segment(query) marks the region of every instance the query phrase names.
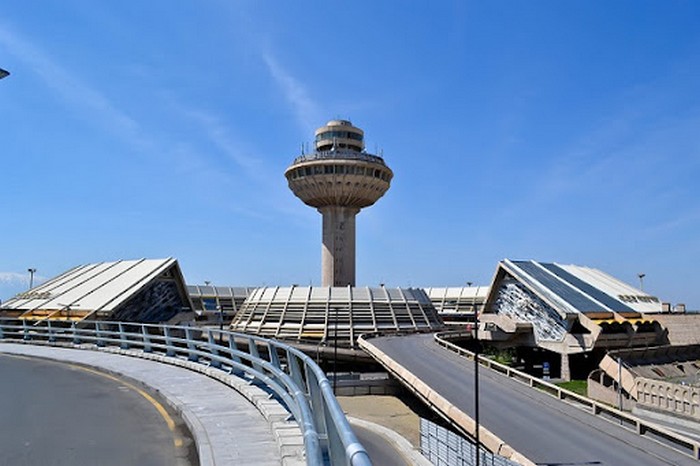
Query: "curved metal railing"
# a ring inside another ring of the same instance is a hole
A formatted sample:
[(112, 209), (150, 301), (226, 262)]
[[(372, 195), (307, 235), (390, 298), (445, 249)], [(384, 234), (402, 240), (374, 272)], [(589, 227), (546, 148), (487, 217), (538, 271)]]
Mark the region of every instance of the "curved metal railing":
[(357, 160), (380, 164), (386, 166), (386, 164), (383, 158), (379, 156), (365, 152), (359, 152), (347, 149), (334, 149), (336, 150), (322, 151), (318, 151), (308, 154), (301, 155), (295, 158), (291, 165), (320, 160), (339, 159)]
[(93, 344), (96, 348), (114, 346), (124, 349), (136, 348), (146, 352), (159, 352), (171, 357), (186, 357), (189, 361), (201, 362), (236, 375), (249, 377), (258, 380), (272, 391), (287, 408), (302, 430), (307, 462), (310, 466), (331, 465), (370, 466), (371, 462), (365, 449), (358, 441), (333, 393), (331, 384), (320, 367), (308, 356), (299, 350), (278, 341), (223, 330), (199, 327), (100, 321), (85, 321), (68, 323), (45, 320), (37, 322), (15, 319), (0, 319), (0, 340), (40, 341), (52, 343), (81, 344)]

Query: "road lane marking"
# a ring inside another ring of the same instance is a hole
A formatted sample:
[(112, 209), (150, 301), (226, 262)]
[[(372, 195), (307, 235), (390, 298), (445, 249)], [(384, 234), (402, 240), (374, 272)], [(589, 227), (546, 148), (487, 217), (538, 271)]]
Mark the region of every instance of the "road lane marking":
[[(163, 406), (163, 405), (147, 392), (132, 384), (122, 379), (103, 372), (79, 365), (71, 364), (67, 364), (70, 366), (77, 369), (107, 378), (129, 388), (139, 394), (154, 406), (154, 407), (165, 421), (170, 431), (174, 434), (176, 434), (176, 423)], [(173, 435), (173, 442), (176, 448), (180, 448), (184, 445), (182, 438), (178, 435)]]

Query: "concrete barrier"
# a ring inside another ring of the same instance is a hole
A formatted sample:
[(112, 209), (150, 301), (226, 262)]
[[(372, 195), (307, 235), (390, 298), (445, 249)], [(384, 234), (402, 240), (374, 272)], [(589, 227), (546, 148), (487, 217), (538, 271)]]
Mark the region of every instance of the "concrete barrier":
[(682, 385), (651, 379), (640, 377), (636, 378), (636, 385), (637, 403), (641, 406), (658, 410), (672, 414), (694, 419), (700, 422), (700, 388), (687, 385)]

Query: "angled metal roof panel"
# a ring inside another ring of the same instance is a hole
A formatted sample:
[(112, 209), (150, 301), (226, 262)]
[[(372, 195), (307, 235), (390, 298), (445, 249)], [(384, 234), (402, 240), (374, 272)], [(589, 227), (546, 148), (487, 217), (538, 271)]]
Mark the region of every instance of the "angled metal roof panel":
[(2, 309), (21, 309), (27, 311), (36, 309), (51, 310), (64, 309), (68, 306), (82, 312), (101, 310), (110, 311), (138, 291), (147, 283), (176, 263), (174, 259), (130, 260), (89, 264), (76, 267), (31, 290), (3, 303)]
[(546, 263), (540, 265), (553, 273), (558, 277), (587, 295), (591, 297), (613, 311), (620, 313), (634, 313), (636, 311), (601, 290), (597, 287), (578, 277), (556, 264)]
[(572, 265), (562, 265), (556, 264), (563, 269), (584, 281), (620, 302), (624, 301), (624, 305), (637, 312), (648, 313), (658, 313), (662, 311), (662, 306), (661, 302), (658, 298), (619, 280), (600, 270), (592, 268)]

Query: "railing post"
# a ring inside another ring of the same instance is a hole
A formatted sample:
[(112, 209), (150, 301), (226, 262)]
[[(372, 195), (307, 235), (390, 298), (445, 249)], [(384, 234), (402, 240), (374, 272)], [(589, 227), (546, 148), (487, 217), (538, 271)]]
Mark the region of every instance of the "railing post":
[(104, 347), (105, 343), (102, 338), (102, 333), (103, 335), (101, 324), (100, 322), (95, 322), (96, 343), (95, 341), (95, 343), (97, 347)]
[(176, 355), (176, 352), (173, 346), (171, 331), (170, 327), (166, 326), (165, 328), (164, 326), (164, 335), (166, 346), (166, 356), (167, 356), (171, 357)]
[[(346, 452), (336, 428), (326, 430), (326, 442), (328, 454), (330, 460), (330, 464), (334, 465), (337, 464), (343, 464), (345, 461)], [(332, 425), (333, 421), (330, 412), (324, 411), (325, 426)]]
[[(212, 356), (219, 356), (218, 344), (217, 343), (212, 330), (208, 328), (207, 333), (208, 348)], [(216, 368), (221, 368), (221, 362), (215, 358), (210, 358), (210, 366)]]
[(323, 396), (319, 382), (314, 373), (309, 368), (305, 363), (304, 367), (306, 375), (306, 386), (308, 389), (308, 395), (310, 402), (315, 427), (319, 437), (319, 441), (323, 447), (328, 447), (328, 431), (325, 420), (324, 410)]
[(186, 338), (187, 342), (186, 342), (188, 350), (188, 360), (194, 362), (198, 362), (199, 358), (195, 353), (196, 349), (195, 343), (193, 339), (193, 333), (191, 327), (186, 327), (185, 330)]
[(77, 329), (76, 322), (72, 321), (74, 322), (71, 322), (71, 331), (73, 339), (73, 343), (77, 345), (81, 343)]
[(125, 330), (124, 332), (124, 327), (123, 323), (119, 322), (118, 325), (119, 331), (120, 347), (125, 350), (129, 348), (129, 345), (127, 336)]
[(23, 334), (23, 340), (27, 341), (32, 339), (29, 333), (29, 328), (26, 320), (22, 320)]
[[(238, 351), (237, 345), (235, 341), (235, 337), (231, 334), (229, 334), (229, 343), (230, 357), (233, 362), (240, 364), (241, 362), (240, 357), (233, 353)], [(241, 371), (232, 365), (230, 373), (238, 375)]]
[(56, 333), (53, 326), (52, 325), (51, 321), (47, 321), (48, 341), (48, 342), (52, 343), (56, 342), (57, 338), (56, 337)]
[(278, 353), (277, 354), (277, 349), (273, 342), (269, 341), (268, 340), (267, 346), (271, 364), (277, 369), (281, 369), (281, 365)]
[(646, 429), (644, 425), (638, 419), (636, 422), (636, 430), (638, 435), (642, 436), (646, 433)]
[(292, 379), (297, 386), (303, 390), (306, 395), (307, 399), (309, 398), (309, 392), (307, 387), (304, 382), (298, 359), (291, 351), (287, 350), (287, 357), (288, 371)]
[(252, 364), (254, 369), (262, 373), (264, 370), (261, 365), (257, 362), (260, 358), (258, 349), (255, 340), (252, 338), (248, 338), (249, 353), (253, 358)]
[(152, 351), (152, 344), (150, 334), (148, 333), (148, 329), (145, 324), (141, 324), (141, 330), (143, 342), (143, 351), (147, 353), (151, 353)]

